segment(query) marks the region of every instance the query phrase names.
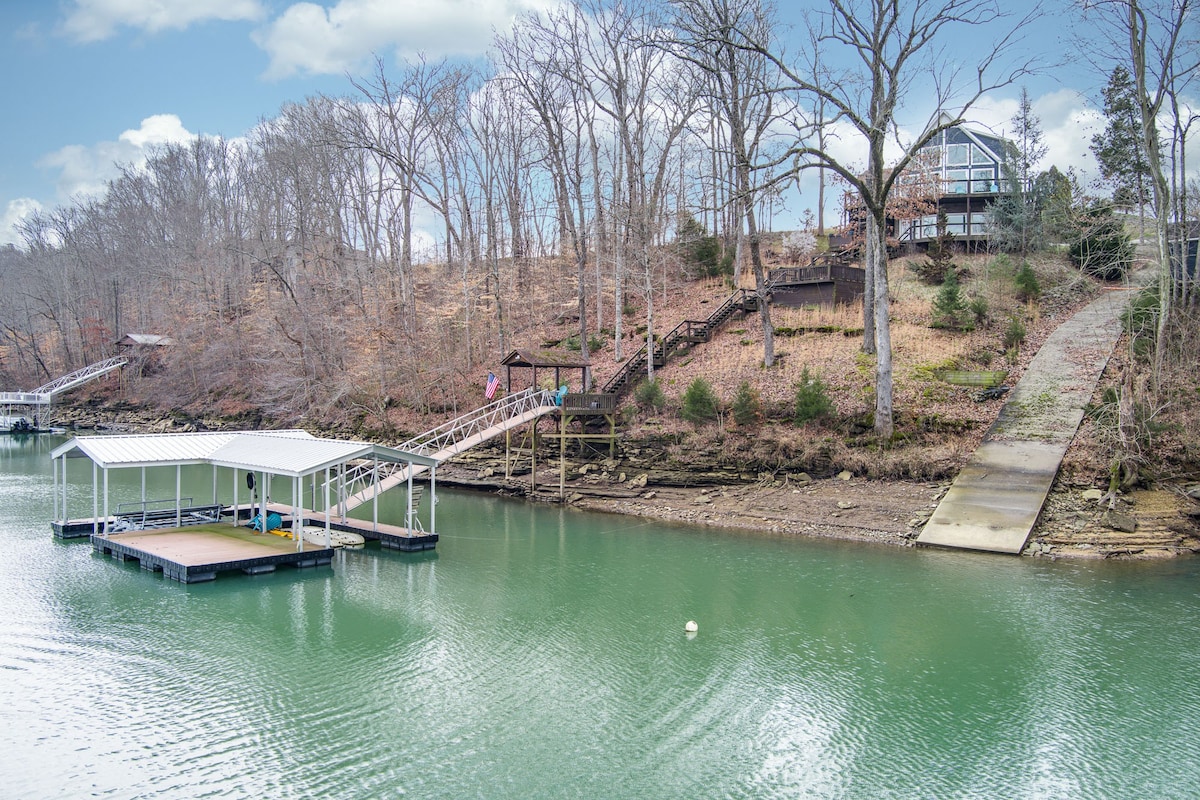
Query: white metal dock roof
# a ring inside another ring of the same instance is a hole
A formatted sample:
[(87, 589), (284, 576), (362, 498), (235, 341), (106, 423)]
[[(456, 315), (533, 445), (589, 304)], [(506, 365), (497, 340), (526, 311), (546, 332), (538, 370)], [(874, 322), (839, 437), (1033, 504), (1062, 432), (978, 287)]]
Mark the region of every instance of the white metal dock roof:
[(52, 459), (86, 457), (103, 469), (204, 464), (296, 477), (309, 475), (329, 467), (360, 459), (370, 459), (436, 466), (438, 459), (370, 443), (318, 438), (302, 430), (281, 430), (277, 431), (152, 434), (76, 437), (51, 452)]

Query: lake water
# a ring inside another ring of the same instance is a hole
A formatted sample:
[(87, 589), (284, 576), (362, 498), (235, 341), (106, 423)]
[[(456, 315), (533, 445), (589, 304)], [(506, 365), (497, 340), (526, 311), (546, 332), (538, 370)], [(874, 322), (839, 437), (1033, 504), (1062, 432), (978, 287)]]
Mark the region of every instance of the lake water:
[[(87, 541), (54, 541), (49, 450), (62, 439), (4, 437), (0, 453), (0, 798), (1196, 798), (1200, 787), (1200, 563), (1072, 563), (738, 534), (441, 491), (436, 554), (402, 554), (377, 548), (337, 554), (331, 567), (222, 578), (189, 587), (94, 554)], [(90, 482), (73, 493), (90, 510)], [(694, 638), (683, 633), (689, 618), (700, 625)], [(117, 481), (116, 494), (138, 491)]]

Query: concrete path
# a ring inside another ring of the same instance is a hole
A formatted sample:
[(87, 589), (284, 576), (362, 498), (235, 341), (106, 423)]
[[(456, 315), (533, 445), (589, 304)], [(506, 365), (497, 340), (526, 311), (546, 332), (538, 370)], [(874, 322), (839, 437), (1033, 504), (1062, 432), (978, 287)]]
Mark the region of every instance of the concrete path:
[(1131, 289), (1109, 290), (1058, 327), (1047, 339), (1020, 380), (984, 440), (950, 487), (917, 539), (918, 544), (1018, 554), (1023, 550), (1061, 463), (1121, 331), (1120, 316), (1131, 298)]

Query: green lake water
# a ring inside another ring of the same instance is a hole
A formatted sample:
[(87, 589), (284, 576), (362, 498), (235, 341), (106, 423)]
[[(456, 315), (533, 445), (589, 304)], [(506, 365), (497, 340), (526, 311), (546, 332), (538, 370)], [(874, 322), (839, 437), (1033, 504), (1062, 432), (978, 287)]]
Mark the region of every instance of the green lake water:
[[(435, 554), (402, 554), (377, 548), (338, 553), (330, 567), (222, 577), (189, 587), (94, 554), (87, 541), (54, 541), (50, 450), (61, 438), (3, 438), (0, 452), (0, 798), (1197, 798), (1200, 789), (1200, 562), (1076, 563), (772, 537), (684, 527), (440, 490)], [(73, 516), (90, 513), (90, 477), (72, 471)], [(210, 471), (186, 475), (198, 501), (208, 501)], [(136, 475), (114, 480), (113, 496), (137, 498)], [(398, 504), (390, 503), (384, 521), (401, 522)], [(698, 635), (684, 634), (687, 620), (699, 622)]]

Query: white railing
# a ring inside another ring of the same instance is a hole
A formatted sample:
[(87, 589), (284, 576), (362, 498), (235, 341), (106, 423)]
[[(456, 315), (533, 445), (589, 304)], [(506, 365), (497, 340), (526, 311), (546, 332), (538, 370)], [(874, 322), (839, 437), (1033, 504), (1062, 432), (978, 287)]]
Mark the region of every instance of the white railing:
[(56, 394), (61, 393), (100, 377), (121, 367), (126, 363), (126, 359), (122, 357), (113, 357), (95, 363), (50, 382), (32, 391), (31, 394), (44, 395), (51, 398)]
[[(398, 445), (395, 449), (442, 461), (459, 453), (514, 425), (523, 423), (527, 415), (537, 412), (547, 413), (555, 407), (553, 392), (531, 388), (505, 397), (467, 413)], [(425, 471), (427, 467), (406, 462), (389, 462), (363, 461), (350, 466), (330, 489), (339, 498), (336, 504), (342, 514), (366, 501), (372, 486), (382, 491), (408, 479), (410, 470), (415, 475)]]

